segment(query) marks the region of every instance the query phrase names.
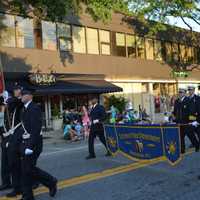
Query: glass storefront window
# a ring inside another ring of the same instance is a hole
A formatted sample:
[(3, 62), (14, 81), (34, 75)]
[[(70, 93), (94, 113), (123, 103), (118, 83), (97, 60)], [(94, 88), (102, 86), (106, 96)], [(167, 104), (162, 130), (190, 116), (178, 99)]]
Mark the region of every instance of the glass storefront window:
[(52, 50), (56, 50), (57, 48), (56, 30), (56, 24), (51, 22), (42, 21), (42, 31), (43, 45), (43, 49)]
[(113, 54), (116, 56), (121, 56), (126, 57), (126, 53), (125, 38), (125, 34), (121, 33), (117, 33), (113, 32), (112, 35), (113, 36), (112, 45)]
[(16, 41), (17, 47), (26, 48), (34, 48), (34, 42), (33, 25), (33, 20), (28, 18), (24, 18), (17, 16), (16, 19)]
[(15, 47), (15, 21), (14, 16), (8, 15), (0, 14), (0, 27), (1, 25), (0, 32), (0, 44), (1, 46), (10, 47)]
[(147, 39), (146, 37), (145, 41), (146, 55), (146, 59), (153, 60), (154, 58), (154, 43), (152, 39)]
[(145, 59), (145, 49), (144, 38), (136, 36), (136, 40), (137, 52), (137, 57), (144, 59)]
[(103, 30), (99, 30), (99, 38), (100, 44), (101, 54), (104, 55), (109, 55), (111, 54), (110, 45), (110, 32), (108, 31)]
[(73, 44), (73, 48), (74, 52), (79, 53), (86, 53), (86, 45), (85, 32), (85, 28), (83, 27), (77, 26), (73, 26), (72, 29)]
[(72, 41), (71, 30), (71, 26), (66, 24), (61, 23), (57, 23), (57, 34), (59, 45), (59, 49), (62, 51), (68, 51), (72, 50)]
[(128, 57), (133, 58), (137, 57), (136, 56), (136, 46), (135, 41), (136, 43), (135, 38), (135, 36), (133, 35), (126, 35), (126, 43), (127, 49)]
[(86, 28), (87, 45), (87, 53), (92, 54), (99, 54), (99, 43), (98, 34), (98, 30), (96, 29), (90, 28)]
[(161, 41), (157, 40), (155, 40), (154, 43), (154, 50), (155, 60), (162, 61), (163, 60), (162, 57), (162, 46)]

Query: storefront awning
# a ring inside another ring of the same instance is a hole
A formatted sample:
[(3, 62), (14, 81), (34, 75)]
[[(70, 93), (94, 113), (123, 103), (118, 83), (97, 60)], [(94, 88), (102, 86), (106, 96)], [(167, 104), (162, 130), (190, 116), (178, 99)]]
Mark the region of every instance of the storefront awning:
[[(34, 90), (36, 94), (46, 94), (44, 95), (51, 94), (77, 94), (94, 93), (98, 94), (105, 93), (119, 92), (124, 91), (119, 87), (104, 80), (82, 80), (62, 81), (58, 81), (54, 84), (52, 85), (34, 85), (25, 80), (17, 81), (17, 82), (25, 88), (33, 89)], [(14, 81), (8, 80), (10, 81), (6, 81), (6, 87), (8, 91), (11, 91), (15, 83)]]

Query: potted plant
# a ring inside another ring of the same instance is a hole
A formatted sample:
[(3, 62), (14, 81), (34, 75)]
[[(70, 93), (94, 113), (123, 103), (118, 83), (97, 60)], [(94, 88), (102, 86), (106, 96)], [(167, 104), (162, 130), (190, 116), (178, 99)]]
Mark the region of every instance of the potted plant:
[(55, 105), (52, 111), (52, 122), (53, 130), (60, 130), (62, 127), (63, 120), (59, 109), (57, 105)]

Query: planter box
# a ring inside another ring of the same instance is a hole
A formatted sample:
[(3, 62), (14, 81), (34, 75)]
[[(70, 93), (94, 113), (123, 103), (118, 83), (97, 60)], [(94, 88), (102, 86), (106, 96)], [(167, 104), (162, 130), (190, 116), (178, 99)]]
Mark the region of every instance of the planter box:
[(63, 120), (61, 119), (53, 119), (52, 123), (53, 129), (54, 130), (58, 130), (62, 129)]

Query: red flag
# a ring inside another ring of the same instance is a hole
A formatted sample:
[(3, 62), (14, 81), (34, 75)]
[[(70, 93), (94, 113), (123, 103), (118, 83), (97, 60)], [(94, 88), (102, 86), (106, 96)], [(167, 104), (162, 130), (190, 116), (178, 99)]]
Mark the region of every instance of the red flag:
[(0, 93), (3, 93), (5, 89), (5, 88), (4, 82), (5, 84), (4, 80), (5, 82), (4, 77), (3, 68), (1, 60), (1, 54), (0, 57)]
[(1, 73), (0, 76), (0, 93), (3, 93), (4, 89), (4, 81), (3, 72), (0, 72)]

